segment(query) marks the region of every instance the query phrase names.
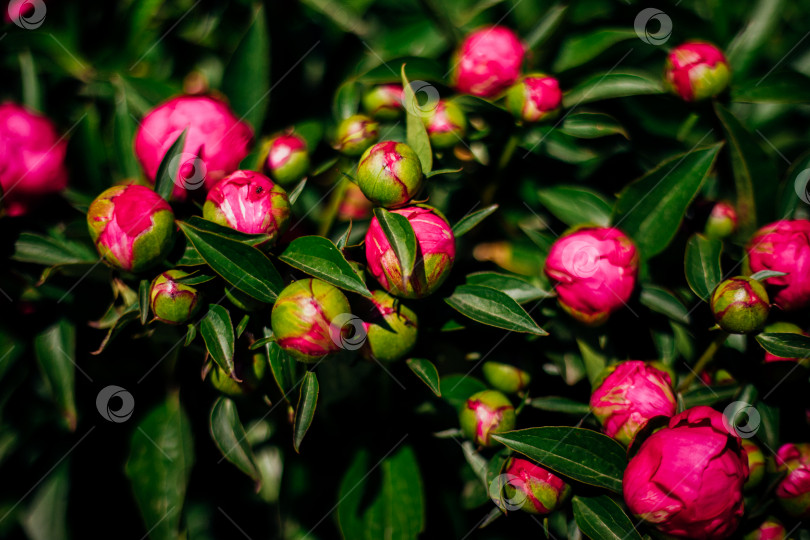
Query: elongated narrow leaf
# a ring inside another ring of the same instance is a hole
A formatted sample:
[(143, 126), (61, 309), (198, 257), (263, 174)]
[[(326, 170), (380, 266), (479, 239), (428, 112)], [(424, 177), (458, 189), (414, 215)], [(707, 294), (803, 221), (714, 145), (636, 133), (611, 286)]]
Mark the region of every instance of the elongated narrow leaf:
[(341, 252), (330, 240), (319, 236), (307, 236), (294, 239), (278, 258), (293, 267), (338, 287), (370, 298), (371, 293)]
[(613, 221), (614, 225), (629, 233), (635, 241), (643, 258), (649, 258), (663, 251), (673, 239), (689, 205), (698, 193), (722, 145), (716, 144), (673, 157), (626, 187), (621, 193), (615, 207)]
[(769, 278), (774, 277), (779, 277), (784, 276), (789, 274), (782, 272), (770, 270), (762, 270), (751, 275), (750, 278), (756, 280), (763, 281)]
[(587, 139), (594, 139), (617, 134), (629, 139), (629, 136), (621, 124), (613, 117), (604, 113), (588, 112), (575, 112), (566, 116), (560, 129), (562, 133), (573, 137)]
[(581, 531), (590, 538), (604, 540), (641, 540), (641, 536), (635, 528), (633, 523), (618, 503), (606, 495), (601, 495), (588, 497), (577, 495), (572, 498), (572, 504), (575, 520)]
[(588, 429), (569, 427), (538, 427), (497, 434), (492, 437), (515, 451), (525, 455), (538, 462), (541, 466), (584, 483), (608, 489), (621, 494), (623, 472), (627, 464), (624, 448), (614, 440), (604, 435)]
[(478, 272), (480, 273), (469, 274), (466, 279), (467, 284), (483, 286), (498, 290), (508, 295), (520, 304), (529, 302), (543, 298), (554, 296), (553, 294), (538, 287), (530, 283), (523, 278), (515, 276), (493, 272)]
[(270, 85), (270, 42), (264, 8), (260, 5), (255, 11), (252, 23), (233, 54), (226, 68), (223, 78), (223, 90), (236, 114), (248, 121), (256, 132), (260, 132), (269, 101)]
[(252, 246), (258, 246), (268, 241), (270, 236), (266, 234), (248, 234), (197, 216), (192, 216), (184, 222), (197, 229), (217, 235)]
[(317, 403), (319, 391), (319, 384), (316, 376), (314, 372), (308, 371), (305, 376), (300, 388), (298, 403), (296, 407), (293, 431), (293, 444), (296, 452), (300, 452), (300, 446), (313, 420)]
[(415, 234), (411, 225), (407, 218), (399, 214), (393, 213), (388, 211), (383, 208), (374, 208), (374, 214), (378, 221), (400, 263), (402, 270), (402, 279), (405, 284), (410, 278), (413, 272), (417, 254), (417, 242)]
[(49, 237), (27, 232), (22, 232), (15, 243), (14, 253), (11, 258), (18, 261), (52, 266), (74, 264), (93, 264), (99, 261), (97, 253), (88, 246), (62, 238)]
[(74, 325), (66, 319), (61, 319), (37, 335), (34, 339), (34, 352), (49, 394), (59, 409), (68, 427), (72, 431), (76, 429), (77, 416), (75, 400), (75, 360), (76, 330)]
[(551, 396), (548, 397), (532, 398), (528, 405), (541, 410), (582, 416), (586, 415), (590, 412), (590, 408), (588, 404), (575, 401), (567, 398)]
[(306, 178), (302, 179), (288, 194), (288, 198), (290, 205), (294, 205), (303, 191), (305, 187), (307, 182)]
[(20, 70), (23, 100), (24, 105), (33, 111), (43, 111), (41, 86), (38, 78), (36, 64), (30, 50), (26, 49), (18, 54)]
[[(563, 42), (560, 48), (558, 56), (552, 67), (552, 72), (558, 73), (586, 63), (609, 49), (615, 49), (617, 44), (627, 40), (638, 38), (634, 29), (608, 28), (603, 28), (591, 32), (570, 37)], [(628, 51), (631, 47), (624, 45)]]
[[(285, 400), (289, 403), (292, 401), (292, 393), (298, 381), (297, 369), (298, 365), (295, 359), (291, 358), (276, 342), (272, 341), (266, 343), (266, 347), (269, 363), (273, 377), (281, 392)], [(265, 327), (265, 337), (268, 338), (272, 336), (272, 332)]]
[(746, 83), (732, 88), (732, 100), (737, 102), (750, 103), (764, 103), (801, 104), (810, 102), (810, 77), (791, 71), (784, 71), (771, 73), (761, 77), (757, 77)]
[(437, 370), (434, 364), (427, 359), (417, 358), (410, 358), (406, 362), (411, 371), (425, 383), (435, 395), (441, 397), (440, 378)]
[[(421, 87), (417, 86), (412, 86), (406, 75), (405, 64), (402, 64), (401, 71), (401, 76), (403, 89), (402, 100), (406, 114), (406, 137), (408, 145), (414, 150), (419, 158), (424, 175), (430, 173), (432, 169), (433, 157), (429, 137), (422, 119), (422, 112), (415, 92), (419, 92)], [(428, 97), (430, 100), (433, 96)]]
[(756, 336), (756, 339), (765, 350), (774, 355), (783, 358), (793, 358), (804, 359), (810, 356), (810, 337), (799, 334), (787, 333), (762, 333)]
[(497, 203), (470, 214), (466, 215), (453, 226), (453, 235), (457, 238), (467, 233), (489, 216), (495, 212), (498, 208)]
[(178, 392), (172, 392), (165, 401), (149, 412), (133, 431), (129, 454), (125, 469), (144, 522), (144, 529), (152, 540), (177, 540), (187, 486), (194, 460), (193, 442), (190, 423), (180, 404)]
[(549, 7), (549, 8), (543, 16), (527, 35), (525, 41), (527, 49), (536, 49), (545, 43), (555, 32), (561, 25), (570, 6), (561, 2), (559, 2)]
[(717, 403), (730, 400), (738, 394), (740, 390), (739, 386), (735, 384), (727, 384), (723, 385), (710, 386), (700, 385), (682, 394), (683, 402), (685, 408), (689, 408), (702, 405), (711, 406)]
[(558, 185), (550, 188), (538, 190), (538, 197), (540, 201), (554, 216), (567, 225), (572, 226), (583, 224), (591, 224), (601, 226), (609, 226), (612, 208), (610, 204), (597, 192), (577, 186)]
[(37, 489), (29, 507), (22, 515), (20, 521), (27, 535), (30, 540), (69, 540), (67, 516), (70, 480), (69, 475), (69, 459), (60, 464), (53, 472), (43, 479), (44, 481)]
[(199, 328), (207, 349), (211, 356), (220, 368), (237, 380), (235, 376), (233, 359), (235, 338), (233, 326), (228, 310), (221, 305), (211, 304), (207, 314), (202, 320)]
[(148, 318), (149, 310), (149, 302), (150, 282), (147, 280), (141, 280), (139, 284), (139, 311), (140, 321), (142, 325), (145, 325)]
[(171, 145), (162, 159), (156, 173), (155, 180), (155, 191), (163, 198), (168, 201), (176, 184), (177, 176), (183, 161), (182, 157), (187, 131), (184, 129), (183, 131)]
[(689, 324), (690, 320), (689, 315), (689, 311), (675, 295), (663, 288), (651, 285), (643, 285), (640, 297), (640, 302), (651, 310), (664, 315), (677, 322), (683, 324)]
[(256, 482), (260, 482), (260, 477), (253, 453), (247, 438), (246, 432), (238, 414), (235, 403), (230, 399), (223, 396), (215, 402), (210, 415), (210, 429), (213, 440), (225, 458)]
[(563, 101), (564, 107), (569, 108), (584, 103), (606, 99), (649, 94), (659, 94), (665, 92), (660, 78), (647, 73), (633, 72), (620, 73), (616, 72), (611, 72), (603, 74), (594, 75), (565, 94)]
[(739, 25), (740, 30), (728, 46), (726, 50), (730, 64), (734, 70), (735, 76), (745, 74), (758, 58), (767, 41), (773, 37), (774, 33), (779, 27), (781, 18), (786, 8), (784, 0), (759, 0), (755, 6), (748, 5), (748, 22)]
[(256, 248), (231, 239), (201, 230), (183, 222), (177, 222), (188, 240), (209, 266), (229, 283), (250, 296), (263, 302), (273, 303), (283, 286), (283, 281), (270, 260)]
[(722, 243), (719, 239), (708, 238), (699, 234), (695, 234), (688, 240), (686, 250), (684, 263), (687, 282), (694, 293), (705, 302), (723, 276), (721, 266)]
[(460, 313), (480, 323), (512, 331), (523, 332), (541, 336), (548, 335), (515, 300), (505, 293), (488, 287), (477, 285), (460, 285), (445, 302)]
[(115, 159), (111, 161), (118, 166), (117, 172), (120, 178), (138, 178), (141, 174), (140, 168), (136, 160), (135, 154), (133, 150), (133, 142), (135, 135), (135, 119), (132, 117), (127, 104), (127, 100), (125, 95), (117, 95), (115, 101), (115, 111), (113, 128), (114, 150)]

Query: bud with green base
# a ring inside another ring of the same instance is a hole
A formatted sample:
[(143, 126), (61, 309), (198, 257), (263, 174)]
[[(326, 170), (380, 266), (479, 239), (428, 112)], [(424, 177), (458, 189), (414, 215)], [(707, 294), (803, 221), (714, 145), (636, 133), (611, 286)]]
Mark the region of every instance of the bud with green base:
[(556, 475), (530, 461), (519, 458), (511, 458), (507, 463), (504, 472), (508, 480), (504, 490), (504, 494), (511, 505), (519, 504), (521, 510), (538, 515), (546, 515), (552, 513), (566, 503), (572, 493), (569, 485)]
[(211, 382), (216, 389), (225, 394), (234, 397), (245, 395), (251, 393), (259, 387), (265, 375), (268, 362), (264, 354), (256, 353), (251, 355), (250, 359), (235, 359), (234, 364), (234, 374), (241, 382), (236, 381), (224, 370), (219, 365), (214, 364), (210, 377)]
[(727, 86), (731, 78), (731, 74), (729, 64), (722, 51), (712, 44), (698, 41), (691, 41), (673, 48), (669, 54), (666, 62), (665, 75), (666, 82), (673, 92), (680, 96), (684, 100), (690, 102), (709, 98), (720, 94)]
[(770, 309), (769, 297), (763, 285), (757, 280), (744, 276), (738, 276), (723, 281), (717, 286), (711, 296), (710, 304), (712, 312), (717, 323), (724, 331), (736, 334), (745, 334), (757, 331), (763, 327), (767, 319)]
[(149, 296), (151, 309), (156, 319), (171, 324), (181, 324), (188, 321), (197, 314), (202, 306), (201, 293), (194, 287), (177, 282), (178, 279), (188, 276), (188, 273), (178, 269), (173, 269), (162, 273), (152, 281)]
[(744, 485), (744, 491), (750, 491), (757, 487), (761, 484), (764, 477), (765, 469), (765, 458), (761, 449), (750, 439), (744, 438), (742, 441), (742, 453), (747, 459), (749, 473)]
[(785, 540), (787, 537), (787, 532), (783, 524), (776, 518), (772, 516), (769, 516), (755, 529), (744, 536), (742, 540)]
[(500, 391), (506, 393), (516, 393), (524, 391), (529, 385), (531, 381), (531, 377), (529, 373), (509, 364), (488, 361), (483, 364), (482, 369), (485, 379), (491, 386)]
[(309, 278), (296, 281), (284, 288), (279, 295), (273, 307), (271, 315), (271, 325), (277, 344), (294, 358), (305, 363), (314, 363), (339, 351), (344, 337), (350, 329), (335, 321), (341, 316), (351, 313), (348, 301), (339, 289), (321, 280)]
[(714, 205), (707, 220), (704, 231), (707, 237), (722, 239), (728, 237), (736, 231), (738, 223), (737, 213), (732, 205), (721, 200)]
[(465, 114), (457, 104), (450, 100), (439, 100), (435, 107), (427, 111), (417, 110), (421, 116), (430, 140), (431, 146), (438, 149), (452, 147), (462, 140), (466, 132), (467, 122)]
[(306, 141), (302, 138), (294, 134), (284, 134), (271, 139), (267, 158), (265, 164), (265, 172), (274, 180), (282, 185), (288, 185), (301, 179), (305, 176), (309, 168), (310, 162)]
[(496, 446), (497, 442), (491, 439), (491, 435), (512, 430), (516, 423), (515, 409), (510, 401), (503, 393), (493, 390), (486, 390), (477, 393), (468, 398), (461, 411), (459, 418), (462, 431), (464, 436), (481, 446), (487, 447)]
[(385, 121), (396, 120), (400, 115), (403, 109), (402, 102), (402, 97), (403, 89), (401, 85), (395, 84), (385, 84), (374, 87), (365, 93), (362, 99), (363, 108), (368, 113), (375, 118)]
[(361, 157), (358, 165), (357, 176), (357, 184), (365, 196), (374, 204), (388, 208), (400, 207), (408, 203), (420, 190), (424, 181), (421, 165), (418, 156), (408, 145), (391, 141), (385, 141), (374, 145), (366, 150)]
[(523, 77), (521, 81), (510, 88), (506, 95), (506, 106), (515, 118), (523, 122), (530, 123), (553, 119), (558, 115), (562, 101), (562, 93), (556, 78), (540, 73), (535, 73)]
[(365, 115), (354, 115), (343, 120), (338, 126), (335, 139), (335, 148), (344, 155), (351, 156), (359, 156), (379, 138), (379, 123)]
[(363, 324), (366, 334), (366, 339), (361, 350), (364, 356), (387, 362), (392, 362), (403, 358), (411, 351), (417, 340), (418, 328), (418, 319), (415, 312), (405, 305), (398, 299), (381, 290), (372, 292), (371, 307), (368, 312), (362, 311)]

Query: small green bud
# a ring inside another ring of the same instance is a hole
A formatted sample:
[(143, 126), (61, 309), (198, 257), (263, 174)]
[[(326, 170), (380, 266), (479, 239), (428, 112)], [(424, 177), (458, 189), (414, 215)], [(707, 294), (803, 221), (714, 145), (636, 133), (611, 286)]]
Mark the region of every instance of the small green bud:
[(349, 156), (359, 156), (379, 138), (379, 124), (368, 116), (362, 115), (354, 115), (340, 122), (336, 134), (335, 148), (343, 154)]
[(388, 208), (394, 208), (404, 206), (421, 189), (424, 179), (420, 162), (418, 156), (408, 145), (391, 141), (386, 141), (377, 144), (367, 149), (360, 159), (357, 172), (357, 184), (365, 196), (376, 205)]
[(152, 281), (149, 296), (151, 309), (155, 317), (160, 321), (172, 324), (181, 324), (190, 320), (202, 308), (201, 293), (194, 287), (176, 282), (177, 279), (188, 276), (188, 273), (178, 269), (173, 269), (162, 273)]
[(493, 390), (485, 390), (472, 395), (466, 402), (460, 413), (459, 419), (462, 431), (467, 438), (482, 446), (489, 447), (498, 444), (491, 439), (491, 435), (512, 430), (516, 422), (515, 410), (509, 399), (503, 393)]
[(488, 361), (483, 364), (482, 369), (485, 378), (490, 385), (501, 392), (508, 393), (516, 393), (525, 390), (531, 382), (531, 377), (529, 373), (509, 364)]
[(723, 281), (717, 286), (711, 296), (710, 306), (717, 324), (724, 330), (730, 333), (745, 334), (754, 332), (762, 328), (768, 317), (770, 306), (768, 295), (762, 284), (758, 281), (745, 276), (738, 276)]

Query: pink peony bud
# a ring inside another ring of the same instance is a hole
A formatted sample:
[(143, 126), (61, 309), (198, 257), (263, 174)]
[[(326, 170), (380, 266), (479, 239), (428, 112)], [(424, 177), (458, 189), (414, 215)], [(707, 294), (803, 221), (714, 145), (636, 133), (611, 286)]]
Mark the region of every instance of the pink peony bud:
[(281, 234), (285, 232), (288, 226), (290, 211), (290, 205), (286, 192), (264, 175), (251, 171), (238, 170), (220, 181), (210, 190), (203, 208), (203, 215), (206, 219), (248, 234), (266, 234), (270, 236), (269, 243), (273, 244)]
[(419, 192), (424, 182), (424, 178), (420, 161), (416, 153), (406, 144), (393, 141), (384, 141), (368, 148), (361, 157), (357, 169), (357, 184), (363, 193), (372, 203), (388, 208), (400, 207), (405, 205)]
[(783, 220), (772, 223), (758, 230), (751, 239), (746, 247), (751, 271), (772, 270), (786, 273), (788, 275), (768, 278), (764, 282), (771, 293), (772, 302), (783, 310), (790, 311), (802, 308), (810, 304), (810, 280), (806, 279), (810, 271), (810, 220)]
[(721, 239), (729, 236), (736, 231), (738, 223), (738, 219), (736, 211), (732, 205), (727, 202), (721, 201), (716, 203), (713, 207), (706, 223), (704, 232), (709, 237)]
[(88, 210), (87, 221), (91, 237), (99, 253), (111, 266), (134, 272), (147, 269), (157, 264), (166, 256), (173, 246), (175, 229), (173, 211), (166, 201), (151, 189), (140, 185), (114, 186), (103, 192), (93, 201)]
[(593, 227), (580, 229), (557, 240), (552, 246), (545, 264), (545, 273), (555, 283), (559, 302), (563, 309), (576, 319), (590, 325), (597, 325), (606, 321), (611, 313), (622, 307), (629, 299), (635, 287), (638, 270), (639, 257), (635, 245), (624, 233), (614, 228)]
[(187, 129), (184, 147), (173, 196), (181, 200), (185, 199), (187, 190), (194, 190), (204, 186), (208, 190), (218, 181), (238, 168), (241, 161), (248, 155), (253, 135), (251, 127), (246, 123), (239, 120), (224, 102), (208, 96), (177, 96), (150, 111), (144, 118), (137, 131), (135, 139), (135, 152), (148, 179), (153, 182), (160, 164), (169, 149), (183, 131)]
[(533, 514), (546, 515), (556, 510), (566, 502), (571, 494), (571, 487), (557, 476), (545, 469), (528, 460), (519, 458), (511, 458), (507, 464), (504, 473), (509, 478), (504, 490), (509, 502), (513, 504), (520, 503), (520, 509)]
[(367, 219), (371, 217), (373, 208), (373, 203), (366, 198), (359, 186), (351, 182), (347, 182), (347, 186), (340, 204), (338, 211), (338, 219), (342, 221), (357, 220)]
[(522, 392), (528, 387), (531, 382), (531, 375), (527, 372), (514, 366), (509, 364), (491, 361), (486, 361), (482, 366), (482, 371), (487, 382), (494, 388), (505, 393), (517, 393)]
[(779, 520), (772, 516), (769, 516), (754, 530), (750, 532), (743, 537), (743, 540), (785, 540), (787, 537), (787, 532), (784, 526)]
[(365, 240), (367, 264), (371, 273), (386, 290), (393, 295), (405, 298), (421, 298), (432, 294), (447, 278), (455, 258), (455, 239), (451, 228), (447, 221), (433, 210), (425, 207), (406, 207), (392, 212), (405, 216), (411, 224), (417, 240), (418, 248), (417, 258), (412, 275), (408, 281), (404, 282), (400, 263), (376, 217), (372, 218)]
[(479, 29), (467, 35), (453, 57), (451, 84), (460, 92), (487, 98), (493, 97), (509, 87), (518, 79), (523, 61), (525, 50), (518, 36), (509, 28), (502, 26), (492, 26)]
[(362, 101), (365, 111), (370, 115), (381, 120), (395, 120), (401, 113), (403, 109), (402, 102), (402, 97), (403, 89), (401, 85), (395, 84), (385, 84), (373, 88), (364, 94)]
[(779, 448), (775, 458), (777, 472), (787, 474), (778, 484), (775, 495), (778, 501), (787, 514), (798, 519), (805, 519), (810, 518), (810, 443), (788, 443)]
[(380, 290), (372, 292), (373, 297), (368, 304), (359, 312), (362, 317), (366, 338), (362, 346), (362, 353), (367, 357), (386, 362), (393, 362), (406, 356), (416, 344), (418, 333), (418, 318), (415, 312), (404, 304), (398, 299)]
[(187, 322), (197, 313), (203, 305), (201, 301), (202, 295), (195, 287), (180, 283), (176, 280), (190, 275), (184, 271), (177, 269), (172, 269), (160, 274), (152, 281), (149, 293), (149, 301), (152, 312), (158, 320), (171, 324), (181, 324)]
[[(763, 330), (763, 332), (770, 333), (792, 333), (806, 336), (810, 335), (802, 330), (800, 327), (792, 323), (784, 322), (776, 322), (766, 326)], [(810, 360), (802, 358), (787, 358), (779, 357), (768, 352), (765, 352), (764, 360), (766, 363), (787, 361), (788, 362), (795, 362), (806, 363)]]
[(748, 478), (744, 485), (744, 490), (749, 491), (759, 486), (764, 478), (765, 468), (765, 458), (762, 450), (750, 439), (746, 438), (742, 440), (742, 456), (746, 459), (749, 473)]
[(344, 155), (351, 156), (359, 156), (379, 138), (379, 123), (368, 116), (357, 114), (349, 117), (343, 120), (338, 126), (335, 137), (335, 148)]
[(714, 290), (710, 298), (710, 306), (716, 322), (726, 332), (738, 334), (747, 334), (761, 329), (767, 319), (770, 309), (770, 302), (765, 288), (759, 281), (746, 276), (736, 276), (720, 282)]
[(671, 386), (670, 375), (641, 361), (626, 361), (610, 367), (607, 375), (591, 394), (590, 406), (594, 414), (601, 423), (606, 434), (627, 446), (650, 419), (657, 416), (671, 417), (676, 411), (677, 402)]
[(494, 390), (486, 390), (477, 393), (468, 398), (460, 413), (460, 425), (465, 437), (482, 446), (493, 446), (499, 443), (491, 439), (491, 435), (512, 430), (516, 422), (515, 410), (512, 404), (504, 394)]
[(552, 118), (557, 114), (562, 103), (562, 93), (556, 78), (540, 73), (525, 76), (520, 82), (510, 88), (506, 96), (506, 106), (516, 119), (530, 123)]
[(727, 60), (722, 52), (712, 44), (696, 41), (685, 43), (672, 49), (667, 59), (665, 71), (665, 78), (668, 85), (684, 100), (690, 102), (716, 96), (726, 88), (730, 79), (730, 68)]
[(67, 144), (65, 140), (61, 139), (53, 123), (45, 117), (34, 113), (17, 104), (5, 103), (0, 106), (0, 187), (0, 200), (8, 216), (16, 216), (25, 214), (45, 196), (59, 192), (67, 186), (68, 177), (64, 162)]
[(670, 419), (668, 426), (654, 433), (641, 444), (637, 453), (630, 461), (623, 478), (623, 494), (628, 507), (633, 514), (658, 528), (663, 533), (677, 537), (699, 540), (726, 539), (735, 531), (743, 514), (743, 485), (748, 473), (746, 461), (741, 455), (741, 439), (731, 430), (726, 429), (725, 416), (705, 405), (688, 409)]
[(432, 147), (437, 148), (447, 148), (455, 145), (461, 141), (466, 132), (467, 123), (465, 114), (458, 105), (452, 101), (446, 100), (440, 100), (433, 109), (421, 112), (422, 119), (429, 136)]
[(279, 135), (270, 141), (268, 155), (265, 165), (265, 170), (272, 179), (283, 185), (290, 184), (303, 178), (308, 171), (310, 162), (305, 140), (295, 134)]

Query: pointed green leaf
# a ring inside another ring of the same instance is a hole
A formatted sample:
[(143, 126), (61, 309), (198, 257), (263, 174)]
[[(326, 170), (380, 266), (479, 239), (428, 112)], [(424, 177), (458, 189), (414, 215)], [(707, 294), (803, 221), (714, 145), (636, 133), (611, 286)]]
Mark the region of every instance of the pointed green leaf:
[(686, 280), (693, 292), (703, 301), (707, 301), (711, 293), (719, 282), (723, 279), (721, 264), (722, 243), (719, 239), (708, 238), (700, 234), (693, 234), (687, 242), (684, 264)]
[(400, 263), (402, 270), (402, 279), (405, 284), (409, 280), (413, 272), (417, 254), (417, 242), (415, 234), (411, 225), (407, 218), (399, 214), (393, 213), (383, 208), (378, 207), (374, 209), (374, 214), (378, 221)]
[(247, 438), (246, 432), (238, 414), (235, 403), (230, 399), (224, 396), (217, 399), (212, 408), (210, 419), (210, 429), (213, 440), (225, 458), (256, 482), (260, 482), (260, 477), (253, 453)]
[(548, 335), (515, 300), (503, 292), (488, 287), (477, 285), (462, 285), (457, 287), (452, 295), (444, 301), (460, 313), (480, 323), (512, 331), (529, 333), (540, 336)]
[(235, 338), (233, 326), (228, 310), (220, 305), (210, 303), (208, 312), (200, 323), (199, 328), (207, 349), (211, 356), (220, 368), (237, 380), (234, 371), (234, 363), (233, 359)]
[(606, 227), (610, 222), (612, 208), (608, 202), (598, 193), (590, 189), (574, 186), (559, 185), (550, 188), (538, 190), (538, 197), (541, 203), (556, 217), (568, 226), (572, 226), (584, 224), (591, 224)]
[[(291, 402), (290, 397), (297, 383), (297, 371), (298, 363), (289, 355), (274, 341), (270, 341), (266, 343), (268, 360), (274, 379), (285, 400), (289, 403)], [(269, 338), (273, 333), (267, 328), (265, 328), (265, 337)]]
[(618, 503), (606, 495), (588, 496), (575, 495), (571, 501), (576, 522), (581, 531), (590, 538), (597, 538), (601, 540), (641, 540), (641, 536), (630, 519)]
[(371, 293), (341, 252), (330, 240), (319, 236), (306, 236), (294, 239), (279, 257), (280, 260), (306, 273), (338, 287), (371, 298)]
[(300, 446), (313, 420), (316, 408), (319, 391), (319, 384), (316, 376), (314, 372), (308, 370), (300, 387), (299, 398), (295, 411), (294, 426), (293, 428), (294, 434), (293, 440), (295, 452), (300, 452)]
[(787, 333), (761, 333), (755, 337), (760, 345), (768, 352), (776, 356), (783, 358), (791, 358), (804, 359), (810, 356), (810, 337), (799, 334)]
[(289, 203), (291, 206), (295, 204), (305, 187), (307, 182), (307, 178), (303, 178), (289, 193), (288, 196)]
[(422, 112), (415, 92), (420, 91), (420, 87), (411, 86), (405, 71), (405, 64), (401, 65), (401, 76), (403, 89), (402, 100), (406, 114), (406, 137), (408, 145), (412, 148), (419, 158), (424, 175), (430, 173), (432, 169), (433, 157), (429, 137), (422, 119)]
[(500, 207), (496, 204), (493, 204), (471, 214), (466, 215), (453, 226), (453, 235), (457, 238), (467, 233), (496, 211)]
[(732, 100), (737, 102), (748, 103), (804, 104), (810, 102), (810, 77), (793, 71), (782, 71), (755, 78), (745, 84), (732, 86)]
[[(617, 44), (627, 40), (638, 38), (634, 29), (614, 28), (601, 28), (594, 31), (569, 37), (562, 43), (556, 60), (551, 68), (552, 72), (557, 73), (582, 65), (595, 58), (609, 49), (615, 50)], [(631, 47), (624, 46), (628, 51)]]
[(612, 72), (595, 75), (576, 86), (564, 95), (563, 106), (569, 109), (580, 104), (607, 99), (652, 94), (660, 94), (665, 92), (660, 78), (643, 72), (628, 72), (622, 73)]
[(436, 396), (441, 397), (440, 380), (438, 372), (434, 364), (427, 359), (417, 358), (409, 358), (406, 362), (411, 371), (425, 383)]
[(150, 306), (149, 294), (150, 290), (150, 282), (144, 279), (139, 282), (139, 307), (140, 321), (142, 325), (145, 325), (148, 318)]
[(74, 325), (66, 319), (61, 319), (34, 337), (34, 352), (41, 371), (42, 376), (49, 394), (59, 409), (68, 427), (72, 431), (76, 429), (77, 417), (75, 398), (75, 366), (76, 330)]
[(69, 536), (68, 532), (67, 513), (69, 497), (69, 461), (67, 460), (47, 476), (45, 480), (38, 488), (28, 508), (21, 517), (21, 523), (27, 535), (30, 540), (68, 540)]
[(493, 272), (479, 272), (467, 275), (466, 280), (467, 284), (483, 286), (498, 290), (508, 295), (520, 304), (554, 296), (554, 294), (546, 291), (530, 283), (521, 277)]
[(178, 177), (178, 172), (182, 163), (182, 156), (188, 129), (184, 129), (183, 131), (171, 145), (163, 157), (157, 170), (155, 178), (155, 191), (163, 198), (168, 201), (170, 198)]

